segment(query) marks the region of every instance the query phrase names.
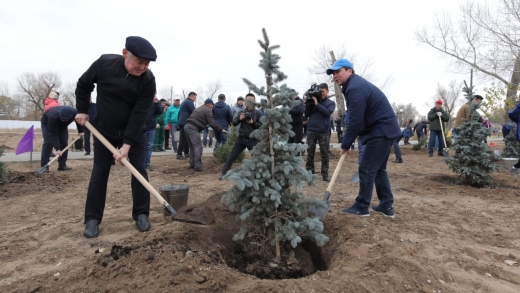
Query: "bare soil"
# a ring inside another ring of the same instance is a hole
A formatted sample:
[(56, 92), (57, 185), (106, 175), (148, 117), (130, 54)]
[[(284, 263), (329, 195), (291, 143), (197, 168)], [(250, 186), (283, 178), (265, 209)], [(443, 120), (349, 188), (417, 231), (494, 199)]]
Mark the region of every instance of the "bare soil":
[[(332, 207), (324, 222), (330, 241), (319, 251), (311, 251), (311, 257), (319, 253), (321, 264), (307, 258), (303, 248), (296, 258), (302, 268), (313, 267), (316, 271), (297, 279), (262, 279), (238, 270), (232, 237), (238, 227), (234, 216), (220, 202), (220, 197), (232, 186), (232, 182), (217, 180), (221, 167), (212, 156), (203, 156), (204, 172), (188, 171), (188, 162), (176, 160), (174, 156), (152, 157), (153, 172), (149, 172), (150, 182), (156, 189), (172, 183), (189, 183), (189, 205), (179, 210), (179, 216), (202, 219), (208, 225), (197, 225), (175, 222), (164, 216), (162, 207), (153, 197), (150, 215), (152, 226), (151, 232), (139, 233), (131, 217), (130, 172), (122, 165), (113, 166), (110, 176), (105, 214), (98, 239), (83, 238), (83, 219), (86, 190), (92, 167), (92, 160), (68, 160), (73, 171), (37, 174), (25, 163), (12, 163), (8, 165), (10, 183), (0, 185), (0, 292), (319, 292), (520, 292), (520, 266), (508, 265), (505, 261), (520, 262), (520, 216), (518, 212), (520, 197), (518, 178), (504, 171), (492, 175), (496, 182), (496, 187), (479, 189), (456, 184), (457, 176), (437, 157), (428, 158), (426, 150), (412, 151), (410, 146), (404, 146), (403, 164), (388, 163), (388, 170), (395, 198), (396, 219), (389, 219), (374, 212), (367, 218), (339, 214), (339, 209), (352, 205), (359, 186), (350, 180), (357, 167), (357, 154), (348, 156), (332, 192)], [(311, 197), (321, 197), (328, 184), (318, 179), (315, 187), (305, 187), (304, 192)], [(20, 135), (10, 139), (2, 135), (0, 144), (14, 148)], [(338, 160), (338, 149), (332, 149), (331, 174)], [(373, 204), (379, 203), (374, 191)], [(498, 150), (504, 146), (496, 142)]]

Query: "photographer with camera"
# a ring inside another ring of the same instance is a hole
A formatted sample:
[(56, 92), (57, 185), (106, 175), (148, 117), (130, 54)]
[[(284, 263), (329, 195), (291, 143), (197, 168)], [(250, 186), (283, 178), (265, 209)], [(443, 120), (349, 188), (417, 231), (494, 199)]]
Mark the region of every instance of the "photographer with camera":
[(330, 182), (330, 179), (328, 175), (329, 163), (330, 122), (332, 113), (335, 111), (336, 103), (328, 98), (329, 89), (327, 83), (323, 83), (318, 86), (314, 83), (304, 96), (305, 110), (305, 116), (308, 117), (307, 128), (307, 136), (308, 152), (306, 165), (306, 169), (315, 174), (314, 163), (314, 158), (316, 147), (316, 143), (319, 143), (321, 158), (321, 174), (324, 181)]
[(236, 126), (240, 125), (235, 143), (231, 152), (222, 170), (219, 180), (230, 170), (233, 163), (244, 150), (246, 147), (250, 152), (258, 142), (258, 139), (249, 136), (253, 131), (261, 126), (260, 119), (262, 117), (262, 113), (255, 108), (255, 95), (251, 93), (246, 94), (245, 108), (237, 113), (233, 120), (232, 124)]

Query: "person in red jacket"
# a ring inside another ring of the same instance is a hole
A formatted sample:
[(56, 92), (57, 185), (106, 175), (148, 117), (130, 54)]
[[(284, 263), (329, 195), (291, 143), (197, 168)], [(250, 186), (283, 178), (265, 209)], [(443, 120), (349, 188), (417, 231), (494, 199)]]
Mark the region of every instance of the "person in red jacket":
[(59, 106), (58, 100), (59, 98), (59, 93), (57, 92), (52, 91), (48, 94), (50, 95), (44, 100), (44, 108), (43, 112), (45, 113), (48, 109), (58, 106)]

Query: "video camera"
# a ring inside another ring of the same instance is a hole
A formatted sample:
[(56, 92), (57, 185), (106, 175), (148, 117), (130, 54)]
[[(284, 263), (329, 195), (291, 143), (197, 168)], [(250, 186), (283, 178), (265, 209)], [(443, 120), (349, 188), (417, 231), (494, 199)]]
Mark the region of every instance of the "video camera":
[(244, 112), (244, 116), (245, 116), (244, 120), (247, 122), (249, 122), (252, 118), (251, 113), (249, 112)]
[(308, 105), (314, 104), (314, 100), (311, 98), (314, 97), (319, 100), (320, 99), (322, 98), (322, 90), (317, 87), (319, 86), (315, 83), (311, 85), (310, 89), (305, 92), (304, 96), (307, 97), (306, 102), (306, 104), (310, 104)]

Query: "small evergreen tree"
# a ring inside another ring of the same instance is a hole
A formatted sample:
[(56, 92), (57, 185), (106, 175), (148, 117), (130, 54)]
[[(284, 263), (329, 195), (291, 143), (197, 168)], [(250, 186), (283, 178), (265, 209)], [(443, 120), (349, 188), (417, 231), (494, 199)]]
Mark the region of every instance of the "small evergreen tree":
[(239, 232), (234, 236), (233, 240), (243, 240), (249, 230), (259, 230), (258, 227), (265, 227), (267, 231), (266, 235), (271, 245), (276, 246), (276, 256), (280, 257), (280, 242), (288, 242), (294, 247), (305, 238), (311, 239), (321, 246), (329, 240), (323, 233), (324, 225), (318, 218), (307, 217), (308, 206), (314, 205), (320, 208), (325, 208), (323, 201), (315, 199), (306, 199), (302, 192), (303, 184), (314, 185), (314, 176), (301, 166), (303, 159), (296, 154), (306, 149), (308, 145), (287, 143), (288, 138), (294, 134), (289, 123), (292, 119), (288, 111), (297, 103), (291, 98), (297, 93), (285, 85), (279, 87), (275, 85), (288, 77), (279, 70), (278, 63), (280, 56), (272, 52), (280, 46), (271, 46), (265, 29), (262, 29), (264, 41), (258, 40), (263, 50), (259, 66), (264, 70), (266, 81), (266, 87), (259, 88), (247, 79), (243, 79), (250, 89), (258, 95), (267, 97), (268, 105), (265, 111), (266, 115), (261, 118), (262, 126), (250, 135), (259, 138), (259, 142), (252, 151), (252, 158), (244, 160), (242, 165), (228, 172), (223, 178), (235, 181), (236, 185), (223, 196), (222, 201), (232, 209), (238, 211), (237, 219), (243, 223)]
[(505, 137), (504, 142), (505, 140), (505, 146), (503, 150), (502, 157), (505, 158), (520, 158), (520, 143), (518, 140), (516, 135), (517, 131), (517, 127), (516, 123), (508, 122), (511, 127), (509, 134)]
[[(221, 164), (224, 164), (231, 153), (238, 135), (238, 131), (236, 127), (232, 126), (231, 130), (227, 135), (227, 140), (225, 144), (218, 147), (214, 154), (214, 155)], [(245, 152), (242, 152), (235, 161), (235, 163), (242, 163), (245, 157)]]
[(470, 108), (469, 121), (464, 121), (459, 128), (459, 133), (456, 137), (456, 141), (453, 145), (454, 150), (459, 154), (454, 157), (446, 158), (444, 160), (452, 171), (459, 174), (461, 181), (465, 184), (477, 187), (483, 187), (492, 184), (494, 181), (490, 175), (493, 171), (497, 171), (500, 166), (494, 162), (494, 155), (492, 151), (484, 141), (486, 137), (490, 135), (491, 129), (482, 127), (481, 117), (476, 110), (479, 108), (480, 104), (472, 103), (473, 97), (472, 86), (462, 88), (466, 98), (470, 104)]
[[(0, 162), (0, 183), (6, 183), (8, 182), (7, 177), (7, 166), (5, 162)], [(0, 157), (2, 156), (4, 152), (4, 148), (2, 147), (0, 147)]]

